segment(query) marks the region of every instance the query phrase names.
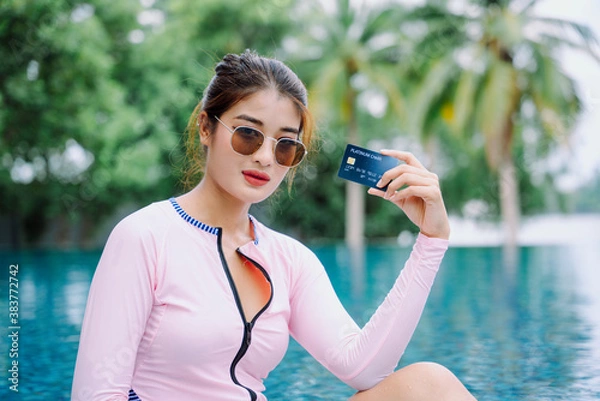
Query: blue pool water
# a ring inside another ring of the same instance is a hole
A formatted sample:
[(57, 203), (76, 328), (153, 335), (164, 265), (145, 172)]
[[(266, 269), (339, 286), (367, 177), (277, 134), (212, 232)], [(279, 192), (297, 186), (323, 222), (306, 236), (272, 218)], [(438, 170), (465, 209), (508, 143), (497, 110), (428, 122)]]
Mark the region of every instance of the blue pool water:
[[(513, 262), (508, 261), (500, 248), (451, 248), (445, 258), (422, 319), (400, 365), (422, 360), (436, 361), (449, 367), (480, 400), (600, 400), (600, 247), (533, 247), (521, 249)], [(2, 271), (0, 281), (0, 322), (3, 330), (0, 342), (0, 370), (3, 374), (0, 390), (0, 400), (68, 400), (79, 332), (89, 285), (99, 256), (99, 252), (1, 252)], [(327, 267), (334, 286), (349, 311), (361, 325), (365, 323), (392, 284), (399, 268), (408, 255), (409, 249), (390, 247), (370, 247), (363, 254), (352, 255), (343, 247), (319, 247), (314, 249)], [(328, 373), (293, 341), (286, 358), (267, 380), (267, 396), (272, 400), (345, 400), (354, 392)], [(11, 348), (8, 294), (11, 264), (18, 264), (19, 300), (19, 336), (18, 340), (19, 394), (10, 391)]]

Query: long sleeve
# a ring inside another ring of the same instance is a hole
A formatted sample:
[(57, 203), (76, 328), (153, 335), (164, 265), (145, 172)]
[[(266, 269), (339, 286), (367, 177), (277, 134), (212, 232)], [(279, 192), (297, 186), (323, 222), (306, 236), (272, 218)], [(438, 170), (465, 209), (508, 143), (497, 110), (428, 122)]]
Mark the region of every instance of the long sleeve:
[(155, 242), (142, 219), (131, 216), (117, 225), (109, 237), (93, 278), (87, 303), (82, 328), (72, 390), (72, 401), (126, 401), (131, 384), (138, 348), (144, 332), (144, 328), (154, 302), (153, 291), (156, 281), (156, 257)]
[(449, 241), (419, 235), (410, 256), (391, 290), (366, 325), (361, 330), (341, 305), (324, 270), (316, 258), (307, 261), (306, 265), (319, 265), (318, 269), (306, 269), (310, 272), (298, 280), (291, 302), (290, 332), (295, 339), (312, 355), (331, 372), (343, 381), (358, 390), (370, 389), (394, 370), (411, 338), (420, 318), (440, 264)]

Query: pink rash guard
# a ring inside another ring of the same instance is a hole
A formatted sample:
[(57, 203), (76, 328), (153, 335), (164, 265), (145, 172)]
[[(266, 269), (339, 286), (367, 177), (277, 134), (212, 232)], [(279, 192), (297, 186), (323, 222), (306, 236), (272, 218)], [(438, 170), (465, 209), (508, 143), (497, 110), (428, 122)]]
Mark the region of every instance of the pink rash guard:
[(127, 401), (129, 389), (133, 389), (142, 401), (265, 400), (263, 381), (282, 359), (287, 349), (290, 334), (318, 361), (341, 380), (358, 390), (370, 389), (394, 370), (417, 325), (442, 258), (449, 241), (419, 235), (409, 259), (390, 292), (366, 325), (361, 330), (346, 311), (335, 294), (324, 268), (315, 255), (299, 242), (268, 228), (251, 218), (254, 228), (255, 240), (237, 249), (264, 273), (271, 286), (271, 299), (250, 322), (246, 320), (221, 249), (221, 229), (202, 224), (188, 215), (172, 199), (149, 205), (124, 219), (115, 227), (106, 244), (92, 282), (83, 322), (72, 390), (72, 401)]

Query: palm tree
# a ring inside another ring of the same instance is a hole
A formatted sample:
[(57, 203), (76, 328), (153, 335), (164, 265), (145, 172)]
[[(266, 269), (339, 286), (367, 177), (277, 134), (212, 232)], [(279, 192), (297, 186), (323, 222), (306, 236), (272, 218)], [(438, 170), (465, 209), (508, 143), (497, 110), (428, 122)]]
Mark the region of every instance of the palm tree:
[[(290, 51), (290, 57), (298, 61), (299, 73), (309, 84), (311, 109), (315, 112), (317, 120), (324, 121), (330, 126), (339, 125), (346, 131), (345, 142), (359, 144), (365, 142), (365, 136), (361, 136), (358, 131), (358, 98), (365, 87), (377, 91), (387, 99), (388, 111), (392, 110), (397, 114), (401, 114), (404, 109), (403, 97), (398, 88), (397, 71), (398, 48), (400, 44), (397, 28), (401, 9), (397, 6), (388, 6), (381, 8), (353, 8), (348, 0), (336, 0), (334, 10), (326, 10), (323, 2), (310, 3), (303, 11), (308, 14), (297, 43), (297, 49)], [(346, 190), (345, 239), (350, 247), (359, 247), (363, 245), (364, 239), (365, 189), (357, 184), (347, 182)], [(356, 85), (358, 80), (363, 80), (363, 85)]]
[(425, 24), (427, 28), (415, 40), (412, 57), (406, 68), (420, 76), (421, 85), (412, 98), (411, 127), (425, 136), (433, 127), (443, 121), (451, 133), (470, 136), (482, 135), (488, 166), (498, 174), (500, 211), (505, 227), (505, 242), (509, 247), (516, 244), (520, 213), (520, 206), (516, 167), (513, 152), (514, 137), (521, 133), (516, 126), (524, 120), (524, 114), (533, 115), (540, 143), (556, 143), (566, 139), (580, 109), (580, 102), (573, 82), (561, 69), (556, 50), (565, 45), (588, 52), (598, 59), (592, 47), (598, 43), (590, 29), (579, 24), (559, 19), (540, 17), (534, 13), (535, 0), (519, 8), (516, 0), (470, 0), (464, 13), (459, 14), (449, 11), (444, 1), (414, 9), (407, 17), (406, 23)]

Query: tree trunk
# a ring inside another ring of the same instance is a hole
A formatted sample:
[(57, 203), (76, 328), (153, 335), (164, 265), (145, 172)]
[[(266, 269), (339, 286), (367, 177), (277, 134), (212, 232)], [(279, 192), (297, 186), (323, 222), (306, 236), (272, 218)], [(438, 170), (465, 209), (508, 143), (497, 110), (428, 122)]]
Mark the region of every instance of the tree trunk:
[(518, 235), (520, 215), (518, 181), (514, 164), (512, 157), (509, 156), (504, 158), (500, 165), (498, 170), (499, 176), (500, 204), (502, 220), (503, 220), (505, 246), (509, 248), (515, 248), (518, 241)]
[(349, 248), (359, 248), (364, 245), (365, 207), (365, 189), (359, 184), (351, 182), (346, 182), (346, 189), (345, 240)]
[[(365, 210), (365, 193), (366, 189), (361, 185), (351, 182), (346, 182), (346, 199), (345, 222), (345, 240), (348, 247), (353, 248), (361, 248), (364, 244)], [(358, 132), (356, 119), (355, 102), (356, 97), (354, 91), (350, 89), (346, 100), (347, 104), (346, 107), (349, 112), (348, 119), (348, 139), (349, 143), (360, 145), (358, 139)]]

